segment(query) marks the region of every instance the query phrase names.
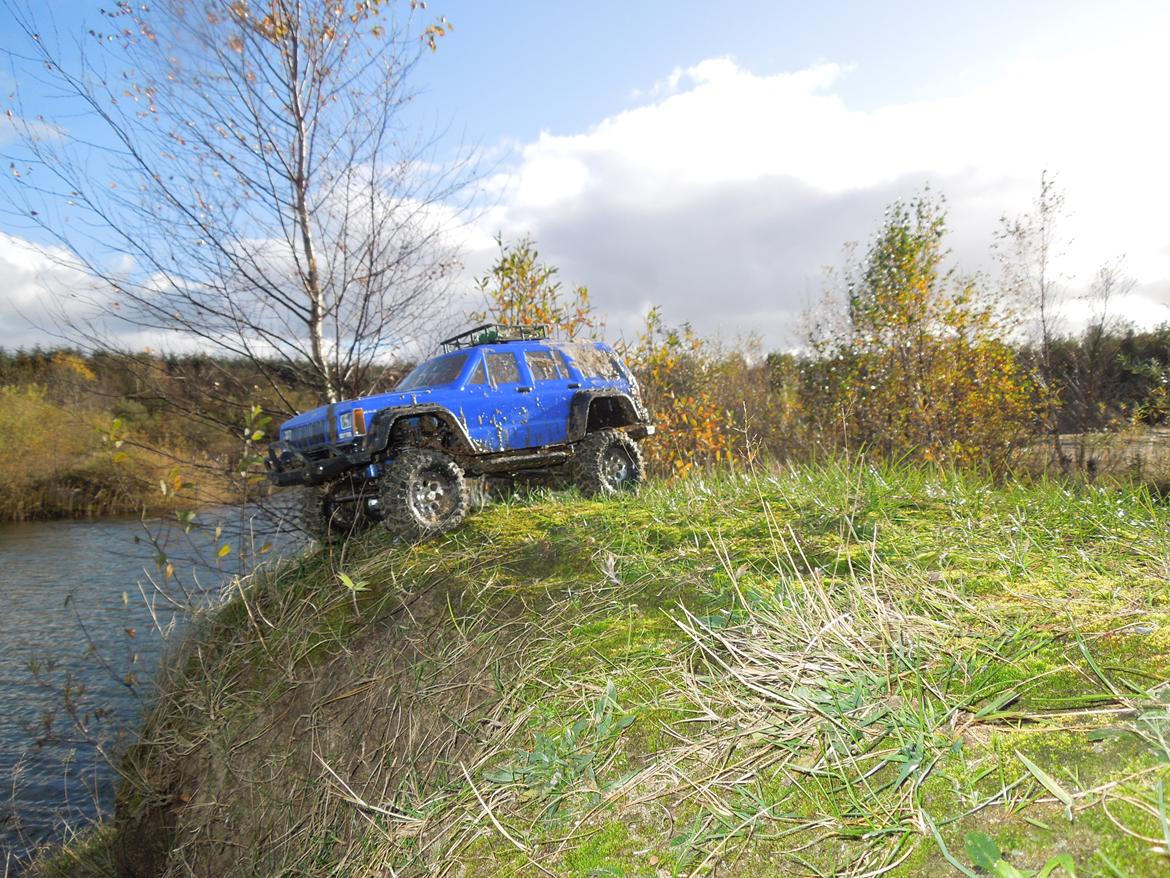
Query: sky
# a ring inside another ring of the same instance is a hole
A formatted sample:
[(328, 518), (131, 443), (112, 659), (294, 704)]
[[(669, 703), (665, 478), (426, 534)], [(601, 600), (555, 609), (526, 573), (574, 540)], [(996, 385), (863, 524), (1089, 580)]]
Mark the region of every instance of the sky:
[[(947, 197), (954, 263), (964, 272), (996, 273), (988, 250), (1000, 217), (1028, 211), (1044, 171), (1055, 176), (1066, 200), (1058, 262), (1067, 328), (1074, 330), (1087, 309), (1083, 296), (1097, 267), (1120, 259), (1136, 285), (1115, 311), (1141, 327), (1170, 320), (1170, 171), (1165, 158), (1170, 149), (1170, 5), (1163, 2), (803, 3), (594, 2), (581, 4), (431, 0), (427, 14), (445, 16), (455, 28), (417, 68), (409, 123), (444, 130), (443, 149), (474, 148), (482, 157), (483, 177), (474, 220), (460, 231), (464, 269), (457, 286), (473, 308), (472, 282), (492, 261), (495, 234), (530, 235), (566, 283), (587, 285), (613, 336), (633, 335), (648, 307), (660, 305), (667, 323), (687, 322), (730, 341), (751, 331), (773, 348), (797, 343), (802, 312), (820, 301), (828, 267), (842, 265), (846, 242), (866, 242), (891, 202), (929, 188)], [(46, 298), (51, 262), (26, 244), (29, 230), (0, 216), (0, 346), (26, 345), (44, 336), (19, 316), (36, 314)], [(96, 3), (54, 3), (57, 27), (65, 33), (95, 19)], [(1, 22), (0, 39), (7, 50), (20, 45), (10, 21)], [(23, 84), (0, 75), (6, 92)]]

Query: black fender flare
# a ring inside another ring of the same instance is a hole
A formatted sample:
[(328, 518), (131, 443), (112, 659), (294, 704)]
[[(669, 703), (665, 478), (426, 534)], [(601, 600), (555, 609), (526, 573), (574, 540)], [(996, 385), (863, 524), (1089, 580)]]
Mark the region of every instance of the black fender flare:
[(587, 434), (589, 413), (593, 402), (599, 399), (616, 399), (628, 418), (628, 425), (635, 425), (644, 423), (646, 419), (642, 416), (642, 410), (636, 399), (629, 394), (618, 390), (597, 389), (581, 391), (575, 394), (571, 402), (568, 426), (568, 442), (577, 442)]
[(462, 419), (445, 407), (438, 405), (411, 405), (413, 406), (393, 407), (380, 410), (373, 417), (363, 445), (363, 451), (369, 455), (379, 454), (387, 449), (393, 428), (398, 421), (428, 415), (435, 416), (453, 432), (459, 445), (458, 451), (466, 453), (475, 453), (479, 450), (477, 444), (470, 436)]

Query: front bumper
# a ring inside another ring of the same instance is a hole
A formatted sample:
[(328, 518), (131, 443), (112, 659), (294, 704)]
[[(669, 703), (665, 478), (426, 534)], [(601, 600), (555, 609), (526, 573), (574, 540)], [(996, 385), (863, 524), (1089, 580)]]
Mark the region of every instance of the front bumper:
[(265, 461), (268, 479), (278, 486), (305, 485), (316, 485), (333, 479), (353, 468), (369, 465), (372, 456), (368, 452), (336, 453), (332, 456), (319, 460), (310, 460), (298, 451), (278, 443), (271, 443)]

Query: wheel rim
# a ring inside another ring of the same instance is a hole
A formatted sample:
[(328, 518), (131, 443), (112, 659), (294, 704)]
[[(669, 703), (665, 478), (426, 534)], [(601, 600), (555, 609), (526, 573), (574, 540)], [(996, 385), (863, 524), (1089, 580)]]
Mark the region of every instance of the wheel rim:
[(427, 469), (420, 473), (410, 492), (410, 504), (413, 512), (420, 521), (429, 526), (439, 525), (455, 510), (458, 500), (457, 482), (451, 474), (439, 469)]
[(601, 471), (602, 479), (606, 487), (611, 490), (616, 490), (632, 479), (632, 463), (627, 453), (622, 448), (615, 446), (606, 451), (601, 464)]

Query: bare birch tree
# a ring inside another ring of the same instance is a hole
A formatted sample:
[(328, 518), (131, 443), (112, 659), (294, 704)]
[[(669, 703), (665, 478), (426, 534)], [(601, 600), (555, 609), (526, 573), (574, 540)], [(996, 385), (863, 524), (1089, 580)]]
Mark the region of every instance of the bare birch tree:
[(1013, 218), (1002, 216), (994, 247), (1002, 269), (1002, 291), (1006, 300), (1015, 304), (1025, 318), (1035, 329), (1033, 340), (1037, 346), (1037, 371), (1041, 384), (1045, 428), (1050, 437), (1053, 455), (1063, 468), (1066, 463), (1059, 436), (1058, 414), (1060, 383), (1053, 360), (1053, 347), (1060, 326), (1063, 292), (1054, 264), (1065, 243), (1059, 236), (1059, 226), (1066, 214), (1064, 193), (1053, 176), (1043, 171), (1038, 192), (1030, 212)]
[(378, 383), (390, 357), (424, 329), (457, 263), (450, 233), (459, 220), (458, 200), (474, 174), (465, 153), (447, 162), (436, 157), (437, 135), (421, 136), (404, 122), (404, 109), (413, 99), (409, 74), (448, 27), (443, 19), (423, 26), (417, 0), (395, 4), (381, 0), (164, 0), (148, 6), (121, 0), (75, 51), (42, 34), (28, 5), (7, 7), (28, 38), (28, 59), (37, 63), (42, 84), (57, 90), (85, 120), (84, 132), (73, 135), (67, 119), (29, 118), (17, 94), (10, 115), (21, 136), (21, 155), (12, 159), (13, 199), (23, 214), (99, 284), (73, 293), (64, 317), (70, 337), (105, 348), (110, 326), (170, 345), (253, 360), (278, 396), (291, 376), (324, 402), (369, 390)]
[(1135, 280), (1126, 274), (1123, 260), (1119, 258), (1100, 266), (1091, 283), (1085, 299), (1089, 309), (1088, 320), (1082, 333), (1079, 345), (1075, 347), (1076, 357), (1068, 379), (1068, 396), (1073, 408), (1073, 423), (1077, 431), (1083, 434), (1107, 425), (1107, 413), (1110, 401), (1106, 397), (1106, 379), (1111, 364), (1117, 363), (1120, 356), (1117, 346), (1118, 333), (1125, 328), (1125, 323), (1115, 312), (1118, 302), (1130, 294), (1136, 285)]

